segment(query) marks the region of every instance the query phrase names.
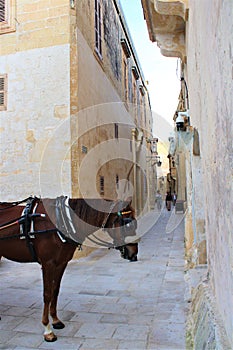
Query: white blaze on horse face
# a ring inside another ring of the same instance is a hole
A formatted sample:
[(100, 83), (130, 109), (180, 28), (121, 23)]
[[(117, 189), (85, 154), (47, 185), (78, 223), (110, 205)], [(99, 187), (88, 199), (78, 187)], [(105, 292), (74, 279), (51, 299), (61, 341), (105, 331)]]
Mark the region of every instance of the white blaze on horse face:
[(44, 336), (45, 335), (52, 333), (52, 332), (49, 322), (47, 326), (45, 326)]

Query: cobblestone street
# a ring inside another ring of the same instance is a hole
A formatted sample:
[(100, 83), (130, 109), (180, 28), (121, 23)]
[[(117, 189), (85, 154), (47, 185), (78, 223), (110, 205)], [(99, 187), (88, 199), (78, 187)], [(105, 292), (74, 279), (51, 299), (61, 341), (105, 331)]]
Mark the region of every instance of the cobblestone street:
[(58, 304), (59, 316), (66, 325), (64, 329), (55, 332), (59, 339), (54, 343), (46, 343), (43, 339), (43, 327), (41, 323), (42, 305), (42, 284), (40, 266), (36, 264), (19, 264), (3, 259), (0, 263), (0, 317), (0, 349), (63, 349), (70, 350), (79, 349), (83, 350), (96, 349), (108, 350), (117, 349), (185, 350), (185, 315), (187, 305), (184, 300), (185, 287), (184, 276), (184, 234), (183, 221), (176, 227), (171, 220), (179, 220), (181, 214), (175, 214), (164, 209), (154, 225), (157, 213), (153, 211), (140, 221), (138, 231), (140, 231), (140, 225), (148, 225), (149, 230), (141, 239), (139, 246), (138, 262), (130, 262), (121, 258), (118, 251), (114, 250), (100, 249), (96, 250), (87, 257), (70, 261), (63, 278)]

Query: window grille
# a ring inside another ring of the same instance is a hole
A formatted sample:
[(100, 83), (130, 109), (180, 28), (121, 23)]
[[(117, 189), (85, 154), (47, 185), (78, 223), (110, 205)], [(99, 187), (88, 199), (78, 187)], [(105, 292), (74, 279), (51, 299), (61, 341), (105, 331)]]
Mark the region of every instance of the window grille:
[(95, 49), (99, 56), (102, 58), (102, 14), (101, 1), (103, 0), (95, 0)]

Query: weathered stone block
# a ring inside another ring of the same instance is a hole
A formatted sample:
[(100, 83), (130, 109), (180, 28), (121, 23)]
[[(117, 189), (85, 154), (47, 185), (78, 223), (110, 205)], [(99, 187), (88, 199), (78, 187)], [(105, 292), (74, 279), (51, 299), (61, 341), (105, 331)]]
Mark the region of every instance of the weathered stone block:
[(192, 302), (189, 316), (189, 320), (187, 325), (186, 344), (187, 349), (205, 349), (222, 350), (231, 349), (226, 333), (224, 329), (223, 324), (221, 317), (217, 311), (215, 300), (212, 294), (207, 282), (202, 282), (193, 291)]

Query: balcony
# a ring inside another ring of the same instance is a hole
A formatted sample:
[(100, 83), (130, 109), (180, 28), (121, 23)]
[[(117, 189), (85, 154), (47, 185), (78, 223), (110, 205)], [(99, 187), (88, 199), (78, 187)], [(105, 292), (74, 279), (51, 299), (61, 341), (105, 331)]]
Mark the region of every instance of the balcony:
[(157, 42), (159, 48), (164, 56), (171, 57), (179, 57), (184, 62), (186, 62), (185, 43), (185, 29), (186, 23), (185, 23), (188, 19), (188, 0), (180, 0), (176, 1), (172, 0), (141, 0), (144, 13), (145, 21), (146, 19), (150, 40), (153, 42)]

